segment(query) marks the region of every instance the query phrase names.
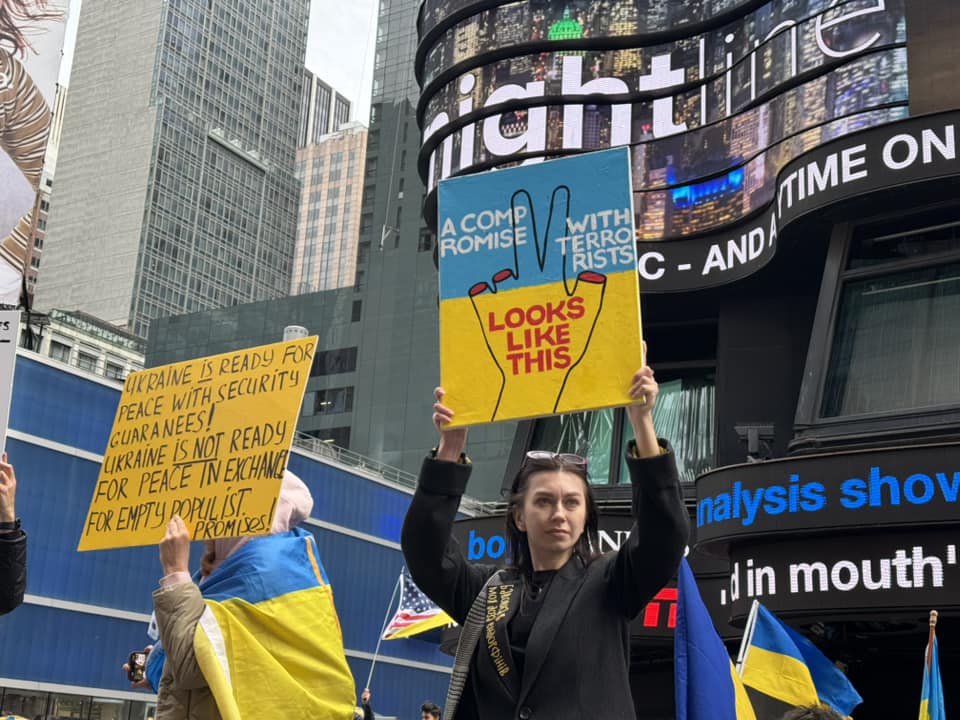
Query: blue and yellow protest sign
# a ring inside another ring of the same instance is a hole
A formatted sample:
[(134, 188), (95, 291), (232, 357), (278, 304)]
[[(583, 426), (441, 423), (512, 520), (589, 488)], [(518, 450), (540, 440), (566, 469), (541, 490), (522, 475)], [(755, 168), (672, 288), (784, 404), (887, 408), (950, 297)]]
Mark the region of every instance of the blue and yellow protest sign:
[(444, 403), (455, 411), (454, 427), (619, 405), (628, 402), (629, 379), (642, 364), (641, 331), (629, 149), (615, 149), (442, 181), (439, 187), (438, 250), (440, 278), (440, 341), (441, 383), (446, 391)]

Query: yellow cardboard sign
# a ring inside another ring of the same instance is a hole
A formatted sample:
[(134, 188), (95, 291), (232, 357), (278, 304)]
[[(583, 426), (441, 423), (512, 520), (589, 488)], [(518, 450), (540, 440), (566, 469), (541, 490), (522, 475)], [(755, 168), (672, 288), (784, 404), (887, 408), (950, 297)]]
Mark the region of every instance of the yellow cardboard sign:
[(269, 532), (317, 342), (315, 336), (172, 364), (133, 373), (126, 380), (78, 548), (82, 551), (156, 544), (162, 539), (167, 523), (175, 515), (181, 515), (194, 540), (259, 535)]

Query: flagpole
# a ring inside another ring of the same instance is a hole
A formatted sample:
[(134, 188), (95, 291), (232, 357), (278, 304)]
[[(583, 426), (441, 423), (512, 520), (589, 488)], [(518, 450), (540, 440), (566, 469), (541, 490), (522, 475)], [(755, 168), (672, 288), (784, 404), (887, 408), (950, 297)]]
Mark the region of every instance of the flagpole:
[(400, 587), (402, 572), (398, 577), (393, 590), (381, 628), (381, 630), (378, 636), (378, 640), (366, 683), (365, 688), (369, 689), (376, 662), (377, 660), (385, 629), (390, 617), (396, 595)]
[(758, 600), (754, 599), (750, 611), (741, 641), (736, 664), (737, 673), (742, 677), (743, 673), (743, 665), (746, 660), (755, 627), (759, 604)]
[(938, 616), (938, 611), (931, 609), (929, 617), (929, 632), (927, 649), (926, 654), (926, 664), (928, 672), (932, 672), (932, 655), (935, 632)]

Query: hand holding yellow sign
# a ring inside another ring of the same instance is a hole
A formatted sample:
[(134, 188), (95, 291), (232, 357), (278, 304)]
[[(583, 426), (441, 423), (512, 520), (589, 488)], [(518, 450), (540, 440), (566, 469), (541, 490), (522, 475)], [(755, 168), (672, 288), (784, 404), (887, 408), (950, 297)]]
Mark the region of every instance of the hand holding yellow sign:
[(155, 544), (162, 538), (165, 526), (174, 515), (182, 516), (194, 540), (264, 534), (269, 530), (317, 340), (311, 337), (153, 368), (127, 377), (78, 549), (87, 550)]

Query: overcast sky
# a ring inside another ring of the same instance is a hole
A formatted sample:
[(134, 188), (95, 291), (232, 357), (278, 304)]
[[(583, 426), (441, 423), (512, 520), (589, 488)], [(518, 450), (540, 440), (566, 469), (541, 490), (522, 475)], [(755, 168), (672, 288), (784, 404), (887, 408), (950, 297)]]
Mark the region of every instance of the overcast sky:
[(312, 0), (306, 61), (306, 66), (354, 104), (352, 118), (369, 125), (369, 112), (376, 27), (376, 12), (377, 4), (375, 0)]
[[(338, 2), (334, 0), (311, 0), (309, 31), (305, 65), (312, 71), (353, 103), (352, 119), (368, 124), (376, 23), (376, 0), (350, 0)], [(69, 72), (82, 0), (70, 0), (64, 60), (61, 66), (60, 82), (69, 86)]]

